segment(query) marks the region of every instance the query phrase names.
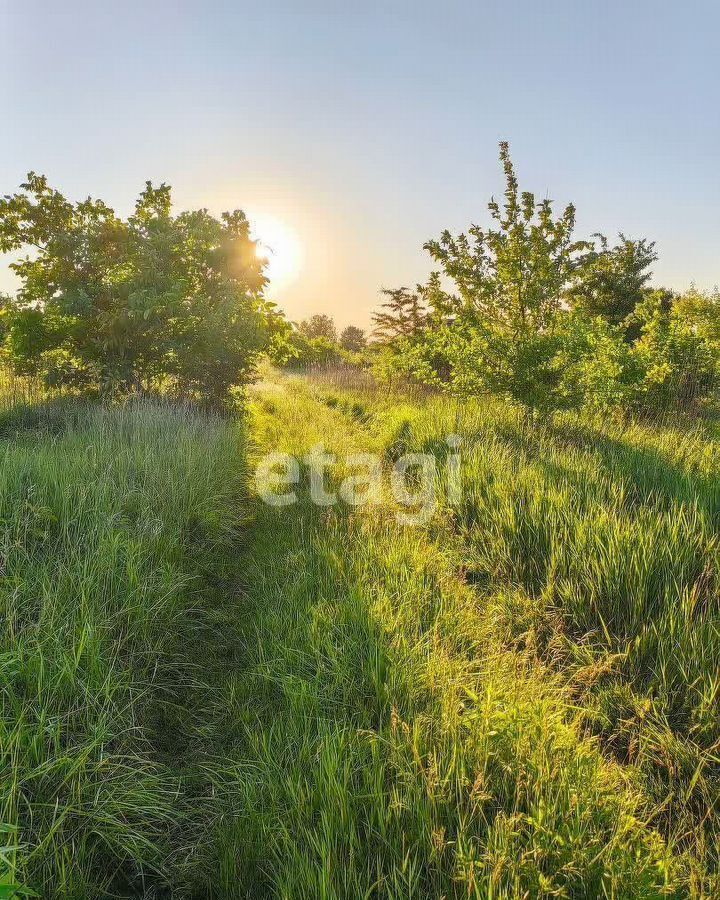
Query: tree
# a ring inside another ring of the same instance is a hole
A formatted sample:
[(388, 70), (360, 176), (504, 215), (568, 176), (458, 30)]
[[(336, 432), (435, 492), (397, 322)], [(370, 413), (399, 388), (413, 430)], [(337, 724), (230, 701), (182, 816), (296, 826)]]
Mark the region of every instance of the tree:
[(503, 394), (526, 407), (532, 417), (537, 409), (548, 411), (576, 403), (576, 394), (566, 388), (563, 365), (564, 326), (568, 315), (562, 299), (586, 260), (592, 244), (574, 239), (575, 210), (571, 203), (555, 218), (551, 200), (537, 201), (531, 192), (520, 193), (507, 142), (500, 143), (500, 155), (506, 182), (503, 207), (493, 198), (488, 206), (494, 226), (486, 229), (473, 225), (467, 233), (454, 237), (446, 230), (438, 240), (429, 241), (424, 245), (457, 291), (433, 302), (436, 313), (430, 339), (451, 364), (453, 389), (463, 393), (487, 390)]
[(363, 329), (349, 324), (342, 332), (340, 336), (340, 344), (343, 349), (352, 352), (357, 352), (363, 349), (366, 345), (365, 333)]
[(372, 316), (374, 326), (373, 335), (381, 342), (385, 343), (394, 341), (400, 338), (410, 338), (420, 335), (429, 321), (429, 311), (422, 293), (422, 289), (419, 285), (415, 293), (404, 287), (393, 289), (383, 289), (381, 293), (388, 298), (381, 306), (380, 311)]
[(243, 212), (224, 213), (219, 221), (204, 209), (172, 215), (170, 186), (147, 183), (136, 204), (134, 214), (124, 221), (102, 201), (89, 199), (73, 204), (49, 186), (46, 179), (31, 172), (21, 191), (0, 201), (0, 251), (33, 250), (12, 265), (22, 284), (7, 313), (5, 350), (16, 371), (40, 374), (50, 381), (124, 390), (168, 381), (184, 394), (222, 403), (232, 386), (244, 383), (251, 375), (256, 358), (283, 321), (264, 297), (263, 260), (257, 256)]
[(306, 338), (323, 338), (333, 343), (337, 343), (337, 330), (333, 320), (329, 315), (323, 314), (315, 314), (308, 320), (302, 321), (299, 326), (299, 330)]
[[(711, 371), (710, 384), (715, 387), (720, 380), (720, 291), (716, 286), (713, 291), (703, 292), (693, 286), (683, 295), (674, 298), (672, 313), (674, 320), (686, 331), (702, 343), (704, 350), (704, 359), (709, 357)], [(708, 383), (707, 371), (699, 371), (695, 380), (695, 387)], [(702, 394), (702, 390), (696, 390), (696, 396)]]
[(716, 287), (713, 291), (707, 292), (700, 291), (693, 285), (687, 292), (676, 299), (674, 305), (674, 310), (677, 317), (712, 347), (720, 365), (720, 290)]
[(638, 336), (637, 329), (627, 322), (637, 307), (647, 296), (647, 284), (652, 274), (649, 268), (657, 258), (654, 242), (649, 242), (645, 239), (631, 240), (620, 233), (618, 244), (611, 248), (606, 237), (600, 235), (593, 236), (599, 241), (599, 249), (593, 249), (588, 256), (577, 281), (568, 293), (568, 300), (574, 308), (583, 310), (589, 317), (601, 317), (614, 326), (624, 326), (627, 340), (633, 340)]
[(665, 290), (651, 291), (633, 314), (640, 335), (632, 347), (632, 355), (639, 373), (635, 394), (636, 404), (649, 411), (666, 410), (677, 404), (685, 405), (707, 395), (718, 376), (717, 346), (713, 342), (712, 334), (707, 332), (688, 316), (689, 309), (694, 305), (696, 298), (691, 297), (681, 304), (672, 292)]
[(283, 344), (281, 352), (274, 355), (273, 359), (278, 364), (285, 367), (299, 369), (305, 369), (315, 366), (321, 366), (339, 362), (341, 358), (338, 345), (323, 337), (308, 338), (298, 330), (294, 330)]

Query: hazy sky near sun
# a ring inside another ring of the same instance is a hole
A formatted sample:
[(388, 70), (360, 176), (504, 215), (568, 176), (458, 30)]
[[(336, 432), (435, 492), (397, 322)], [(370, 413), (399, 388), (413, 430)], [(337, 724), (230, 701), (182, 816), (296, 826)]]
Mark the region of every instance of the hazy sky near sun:
[[(147, 179), (172, 183), (177, 207), (243, 208), (249, 216), (281, 221), (303, 248), (296, 277), (277, 287), (276, 298), (292, 319), (327, 311), (340, 323), (367, 325), (380, 288), (415, 284), (431, 271), (421, 243), (445, 229), (459, 230), (487, 220), (486, 200), (503, 188), (496, 142), (508, 139), (522, 187), (577, 206), (581, 234), (602, 231), (655, 238), (661, 256), (654, 281), (683, 289), (693, 280), (707, 288), (720, 281), (720, 6), (715, 2), (522, 0), (499, 2), (194, 2), (52, 2), (0, 0), (0, 65), (3, 93), (3, 132), (0, 144), (0, 193), (13, 192), (30, 169), (41, 172), (70, 197), (99, 196), (126, 215)], [(0, 289), (13, 285), (5, 265), (1, 265)]]

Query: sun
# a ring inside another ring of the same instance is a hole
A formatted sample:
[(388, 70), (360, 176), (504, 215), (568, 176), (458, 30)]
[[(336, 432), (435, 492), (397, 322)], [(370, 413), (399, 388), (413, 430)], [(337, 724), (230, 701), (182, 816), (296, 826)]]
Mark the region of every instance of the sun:
[(256, 252), (268, 261), (263, 274), (270, 279), (270, 290), (284, 287), (296, 280), (302, 267), (303, 256), (301, 244), (296, 234), (286, 223), (274, 217), (261, 214), (256, 216), (251, 216), (252, 236), (257, 241)]

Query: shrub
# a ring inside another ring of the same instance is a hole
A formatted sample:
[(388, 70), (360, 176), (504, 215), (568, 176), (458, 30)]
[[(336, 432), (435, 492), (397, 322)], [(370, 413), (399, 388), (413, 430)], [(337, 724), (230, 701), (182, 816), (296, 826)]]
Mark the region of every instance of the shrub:
[(243, 212), (224, 213), (219, 221), (204, 209), (172, 215), (170, 187), (146, 185), (129, 219), (121, 219), (100, 199), (72, 203), (49, 186), (45, 178), (31, 173), (19, 192), (0, 201), (0, 251), (33, 250), (33, 254), (11, 264), (22, 283), (17, 297), (3, 307), (6, 355), (17, 373), (40, 375), (54, 383), (76, 386), (93, 385), (102, 390), (125, 390), (168, 382), (184, 395), (222, 403), (231, 387), (249, 380), (255, 361), (281, 320), (264, 297), (264, 260), (256, 253)]
[(646, 408), (662, 410), (706, 396), (714, 385), (718, 372), (718, 348), (713, 343), (710, 335), (697, 327), (697, 323), (685, 314), (687, 306), (677, 304), (674, 297), (662, 291), (651, 292), (635, 313), (641, 334), (633, 347), (633, 356), (641, 375), (636, 391), (636, 402)]

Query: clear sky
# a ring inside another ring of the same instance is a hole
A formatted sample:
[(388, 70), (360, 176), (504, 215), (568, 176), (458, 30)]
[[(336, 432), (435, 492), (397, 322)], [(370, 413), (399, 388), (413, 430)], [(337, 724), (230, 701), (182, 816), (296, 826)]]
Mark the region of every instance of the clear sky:
[[(0, 0), (3, 127), (0, 143), (0, 194), (14, 191), (29, 169), (41, 172), (70, 197), (99, 196), (126, 214), (146, 179), (171, 182), (177, 207), (244, 208), (252, 219), (278, 221), (297, 239), (295, 271), (273, 290), (291, 319), (328, 311), (342, 324), (367, 324), (380, 289), (423, 280), (431, 268), (421, 244), (447, 227), (456, 231), (486, 220), (486, 200), (502, 188), (496, 142), (508, 139), (522, 187), (577, 206), (581, 234), (602, 231), (655, 238), (661, 256), (654, 281), (674, 287), (711, 287), (720, 280), (720, 6), (717, 2), (518, 0), (514, 2), (313, 2), (165, 2)], [(13, 285), (5, 265), (1, 265), (0, 289)]]

